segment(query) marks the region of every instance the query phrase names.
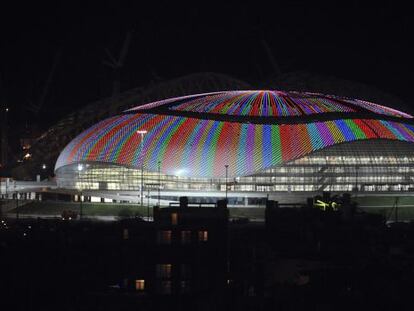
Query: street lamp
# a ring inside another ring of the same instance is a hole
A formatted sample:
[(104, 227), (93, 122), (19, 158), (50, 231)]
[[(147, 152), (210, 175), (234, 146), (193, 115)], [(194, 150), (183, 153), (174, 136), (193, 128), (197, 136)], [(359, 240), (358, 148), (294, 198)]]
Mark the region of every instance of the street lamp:
[(225, 167), (225, 187), (226, 187), (225, 192), (226, 202), (228, 199), (228, 166), (230, 165), (226, 164)]
[(16, 190), (15, 188), (16, 199), (16, 219), (19, 220), (19, 192), (16, 191)]
[(79, 187), (80, 193), (79, 197), (80, 205), (80, 219), (82, 219), (83, 213), (82, 195), (82, 188), (80, 180), (80, 173), (83, 169), (83, 165), (82, 164), (78, 164), (77, 168), (78, 172), (78, 182), (80, 186)]
[(144, 165), (143, 149), (144, 135), (148, 132), (145, 130), (139, 130), (138, 129), (137, 134), (140, 134), (141, 138), (140, 145), (140, 149), (141, 167), (141, 183), (140, 192), (141, 208), (143, 205), (143, 189), (144, 177), (143, 179)]
[(41, 167), (42, 171), (40, 173), (40, 177), (39, 177), (40, 179), (45, 178), (46, 178), (46, 172), (47, 166), (44, 162)]
[(158, 207), (160, 207), (160, 197), (161, 181), (161, 161), (158, 161)]

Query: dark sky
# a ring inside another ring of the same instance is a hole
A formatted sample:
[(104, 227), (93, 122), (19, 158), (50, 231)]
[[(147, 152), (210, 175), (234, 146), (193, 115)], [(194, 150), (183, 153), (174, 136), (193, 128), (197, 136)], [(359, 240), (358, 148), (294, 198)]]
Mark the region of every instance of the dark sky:
[(408, 7), (394, 6), (395, 1), (383, 6), (363, 6), (348, 0), (346, 6), (338, 6), (334, 0), (329, 6), (318, 6), (312, 1), (300, 1), (274, 2), (273, 6), (266, 6), (252, 0), (250, 5), (223, 4), (216, 6), (209, 2), (204, 5), (198, 5), (199, 1), (194, 1), (192, 7), (178, 5), (176, 1), (171, 1), (168, 5), (156, 2), (151, 6), (143, 5), (141, 1), (135, 1), (135, 5), (118, 5), (122, 1), (78, 2), (70, 1), (52, 4), (39, 4), (38, 0), (29, 5), (22, 3), (2, 5), (0, 22), (0, 71), (4, 91), (2, 95), (8, 103), (13, 126), (19, 127), (28, 120), (34, 120), (33, 114), (24, 107), (30, 102), (37, 104), (40, 100), (42, 90), (57, 53), (61, 53), (52, 82), (38, 120), (45, 126), (56, 121), (67, 113), (92, 101), (111, 94), (112, 71), (102, 63), (106, 58), (105, 47), (117, 55), (128, 30), (135, 30), (122, 74), (122, 90), (147, 84), (157, 76), (164, 80), (195, 72), (206, 71), (221, 72), (254, 83), (271, 73), (270, 65), (259, 40), (264, 37), (284, 72), (303, 70), (365, 83), (396, 95), (409, 102), (411, 89), (414, 81), (412, 66), (413, 48), (412, 16)]

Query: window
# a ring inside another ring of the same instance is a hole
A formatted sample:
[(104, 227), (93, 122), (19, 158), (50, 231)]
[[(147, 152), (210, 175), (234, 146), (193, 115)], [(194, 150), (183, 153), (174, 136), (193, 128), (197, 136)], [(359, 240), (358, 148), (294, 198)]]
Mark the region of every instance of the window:
[(203, 242), (207, 242), (208, 240), (208, 231), (204, 230), (203, 231), (199, 231), (198, 233), (198, 237), (199, 241)]
[(186, 280), (180, 282), (180, 291), (182, 294), (189, 293), (190, 291), (190, 281)]
[(145, 280), (141, 279), (137, 279), (136, 281), (135, 279), (135, 289), (138, 291), (143, 291), (145, 288)]
[(170, 230), (160, 230), (162, 231), (158, 231), (158, 237), (157, 235), (158, 244), (171, 244), (172, 231)]
[(156, 274), (158, 278), (171, 278), (171, 274), (172, 266), (171, 264), (157, 264), (156, 267)]
[(126, 240), (129, 238), (129, 232), (127, 228), (124, 228), (123, 231), (123, 239)]
[(160, 294), (171, 294), (172, 288), (172, 282), (167, 280), (168, 281), (162, 281), (159, 283), (159, 287), (158, 290)]
[(251, 296), (255, 296), (255, 289), (253, 285), (250, 285), (248, 288), (247, 295), (251, 297)]
[(181, 278), (184, 279), (190, 279), (191, 277), (191, 266), (188, 264), (181, 264), (181, 272), (180, 270)]
[(171, 224), (173, 225), (177, 225), (178, 223), (178, 213), (172, 213), (171, 216)]
[(181, 244), (190, 244), (191, 242), (191, 231), (187, 230), (183, 231), (181, 231)]

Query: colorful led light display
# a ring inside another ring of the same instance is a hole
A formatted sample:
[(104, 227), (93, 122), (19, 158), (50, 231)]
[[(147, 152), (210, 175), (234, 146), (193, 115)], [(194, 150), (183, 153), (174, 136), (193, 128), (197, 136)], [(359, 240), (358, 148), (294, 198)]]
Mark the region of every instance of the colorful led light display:
[(365, 112), (397, 117), (411, 118), (412, 116), (394, 109), (379, 105), (370, 102), (354, 99), (350, 99), (329, 95), (302, 92), (262, 91), (230, 91), (226, 92), (221, 92), (193, 95), (164, 100), (144, 105), (131, 109), (131, 111), (136, 111), (161, 107), (168, 110), (231, 115), (240, 116), (288, 117), (309, 115), (325, 113), (348, 113)]
[[(145, 169), (156, 172), (160, 160), (162, 173), (170, 175), (180, 175), (194, 177), (222, 177), (225, 173), (225, 165), (229, 163), (229, 176), (244, 176), (300, 158), (315, 151), (337, 144), (368, 139), (384, 139), (414, 142), (414, 126), (408, 123), (374, 119), (350, 119), (345, 112), (343, 119), (310, 122), (301, 124), (259, 124), (231, 122), (155, 114), (138, 113), (126, 114), (109, 118), (93, 126), (76, 137), (62, 152), (56, 164), (56, 170), (63, 166), (81, 162), (93, 162), (108, 163), (139, 168), (143, 159)], [(143, 143), (144, 154), (140, 155), (141, 136), (137, 134), (137, 130), (146, 130)]]

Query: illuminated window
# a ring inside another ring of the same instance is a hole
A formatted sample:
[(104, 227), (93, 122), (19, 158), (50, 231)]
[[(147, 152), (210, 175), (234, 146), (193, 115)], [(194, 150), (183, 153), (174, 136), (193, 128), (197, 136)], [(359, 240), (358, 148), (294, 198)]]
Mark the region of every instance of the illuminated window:
[(178, 213), (172, 213), (171, 216), (171, 224), (173, 225), (177, 225), (178, 223)]
[(139, 280), (135, 280), (135, 289), (138, 291), (143, 291), (145, 288), (145, 280), (141, 279), (137, 279)]
[(129, 232), (127, 228), (124, 228), (123, 231), (123, 239), (127, 240), (129, 237)]
[(171, 277), (172, 265), (170, 264), (157, 264), (156, 267), (156, 274), (158, 278), (169, 278)]
[(171, 244), (172, 232), (171, 230), (160, 230), (162, 231), (158, 231), (158, 244)]
[(181, 231), (181, 244), (190, 244), (191, 242), (191, 231), (187, 230), (183, 231)]
[(204, 230), (203, 231), (199, 231), (198, 233), (198, 237), (199, 241), (203, 242), (207, 242), (208, 240), (208, 231)]

